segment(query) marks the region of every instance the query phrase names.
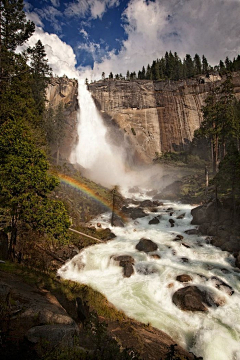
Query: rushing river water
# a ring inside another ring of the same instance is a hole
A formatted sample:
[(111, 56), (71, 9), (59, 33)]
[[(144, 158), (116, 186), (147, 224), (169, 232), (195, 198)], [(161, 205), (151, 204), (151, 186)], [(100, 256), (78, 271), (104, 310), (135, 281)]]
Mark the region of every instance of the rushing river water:
[[(240, 360), (240, 273), (234, 265), (234, 258), (230, 254), (210, 245), (205, 236), (188, 235), (184, 232), (195, 227), (191, 224), (191, 206), (164, 201), (163, 205), (158, 207), (155, 213), (148, 212), (148, 216), (131, 221), (123, 228), (115, 227), (111, 230), (117, 235), (113, 240), (86, 248), (61, 268), (58, 273), (61, 277), (89, 285), (106, 296), (108, 300), (130, 317), (153, 326), (164, 331), (186, 349), (207, 360)], [(200, 312), (182, 311), (172, 303), (172, 297), (175, 291), (187, 285), (195, 285), (201, 289), (209, 292), (223, 304), (223, 305), (210, 307), (208, 312)], [(130, 255), (135, 259), (134, 274), (128, 278), (123, 277), (123, 270), (113, 259), (113, 255)], [(159, 255), (161, 259), (155, 259), (149, 254), (136, 250), (135, 246), (142, 237), (150, 239), (158, 245), (158, 250), (153, 253)], [(215, 281), (211, 277), (217, 277), (233, 288), (234, 294), (230, 296), (225, 289), (220, 290), (215, 287)], [(106, 213), (97, 218), (93, 223), (101, 222), (103, 227), (109, 227), (110, 214)], [(176, 276), (186, 273), (192, 277), (192, 281), (186, 284), (177, 281)], [(161, 214), (160, 223), (155, 225), (148, 225), (149, 219)], [(173, 241), (178, 234), (185, 236), (182, 241)], [(171, 217), (175, 222), (174, 227), (168, 222)], [(141, 200), (146, 199), (143, 193), (137, 197)], [(185, 213), (182, 219), (176, 218)], [(187, 258), (189, 262), (182, 261)], [(82, 268), (78, 264), (83, 264)]]

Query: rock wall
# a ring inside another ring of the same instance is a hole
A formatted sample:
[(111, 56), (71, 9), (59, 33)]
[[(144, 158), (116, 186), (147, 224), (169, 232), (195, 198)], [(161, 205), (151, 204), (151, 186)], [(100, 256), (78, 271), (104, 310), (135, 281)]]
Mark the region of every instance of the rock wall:
[[(69, 159), (73, 145), (77, 142), (77, 121), (78, 99), (78, 83), (76, 79), (69, 79), (65, 76), (60, 78), (52, 78), (51, 82), (48, 87), (46, 92), (47, 106), (56, 109), (60, 102), (64, 103), (65, 126), (64, 132), (65, 134), (64, 139), (60, 147), (60, 160)], [(57, 149), (53, 147), (51, 150), (53, 155), (55, 157)]]
[[(164, 81), (136, 80), (132, 81), (118, 80), (109, 80), (107, 79), (90, 84), (89, 89), (99, 110), (108, 124), (112, 123), (117, 124), (124, 134), (125, 140), (130, 143), (134, 150), (135, 156), (145, 162), (151, 162), (157, 153), (185, 149), (193, 137), (195, 130), (200, 126), (202, 119), (202, 114), (201, 109), (208, 93), (213, 86), (217, 86), (224, 80), (217, 76), (211, 76), (210, 78), (206, 78), (191, 79), (177, 82), (171, 81)], [(240, 74), (233, 74), (233, 81), (238, 98), (240, 96)]]

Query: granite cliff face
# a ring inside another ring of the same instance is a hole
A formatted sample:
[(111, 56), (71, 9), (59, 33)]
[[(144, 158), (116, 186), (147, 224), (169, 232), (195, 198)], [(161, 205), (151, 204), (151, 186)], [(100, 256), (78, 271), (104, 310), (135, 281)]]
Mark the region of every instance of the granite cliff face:
[[(191, 79), (177, 82), (169, 81), (164, 81), (136, 80), (132, 81), (116, 80), (104, 80), (93, 83), (88, 86), (96, 105), (109, 125), (113, 124), (122, 130), (124, 140), (128, 145), (131, 144), (132, 149), (135, 159), (141, 162), (151, 162), (157, 153), (178, 150), (183, 150), (193, 138), (194, 132), (200, 126), (202, 119), (202, 114), (201, 109), (208, 93), (213, 86), (217, 86), (224, 80), (217, 76), (212, 76), (209, 78), (204, 77), (197, 79)], [(240, 96), (240, 74), (233, 74), (233, 82), (237, 96)]]
[[(65, 76), (60, 78), (52, 78), (51, 82), (48, 87), (46, 92), (47, 106), (56, 109), (61, 101), (64, 105), (64, 115), (65, 119), (64, 138), (60, 146), (60, 159), (68, 159), (71, 153), (72, 147), (76, 143), (77, 139), (77, 122), (78, 100), (78, 81), (75, 79), (69, 79)], [(57, 150), (53, 147), (52, 151), (53, 155)]]

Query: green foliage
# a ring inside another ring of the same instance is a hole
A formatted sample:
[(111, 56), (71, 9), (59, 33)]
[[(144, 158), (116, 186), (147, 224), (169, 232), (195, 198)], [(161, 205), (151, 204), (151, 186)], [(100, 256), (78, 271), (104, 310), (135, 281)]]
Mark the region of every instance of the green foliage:
[[(2, 155), (0, 162), (0, 194), (2, 206), (8, 209), (11, 220), (11, 232), (16, 231), (19, 220), (29, 224), (33, 229), (43, 233), (47, 233), (55, 238), (63, 239), (70, 224), (65, 208), (61, 202), (50, 200), (47, 196), (59, 183), (57, 179), (53, 176), (49, 175), (47, 171), (49, 167), (45, 154), (34, 145), (28, 127), (21, 122), (10, 120), (4, 123), (1, 128), (0, 141), (0, 151)], [(16, 241), (16, 233), (14, 237), (13, 243)]]
[(51, 69), (47, 62), (45, 49), (40, 40), (36, 44), (33, 48), (28, 48), (27, 53), (30, 58), (30, 64), (31, 84), (32, 94), (35, 101), (35, 108), (40, 115), (42, 114), (45, 108), (45, 95), (46, 89), (50, 81)]
[(234, 202), (236, 196), (240, 197), (240, 154), (238, 148), (233, 144), (229, 144), (226, 155), (219, 165), (219, 170), (214, 179), (214, 182), (220, 190), (226, 194), (230, 192)]

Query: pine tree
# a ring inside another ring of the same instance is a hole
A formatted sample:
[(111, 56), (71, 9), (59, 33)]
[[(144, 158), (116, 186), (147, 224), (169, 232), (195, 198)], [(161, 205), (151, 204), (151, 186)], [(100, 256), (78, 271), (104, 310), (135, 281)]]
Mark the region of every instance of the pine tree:
[(209, 65), (207, 60), (205, 56), (203, 54), (202, 59), (202, 72), (203, 74), (207, 74), (209, 70)]
[(197, 54), (195, 54), (194, 59), (194, 73), (197, 75), (202, 73), (202, 66), (200, 56)]
[(24, 123), (18, 120), (8, 120), (1, 126), (0, 141), (0, 151), (1, 155), (0, 162), (0, 190), (1, 206), (8, 210), (10, 221), (10, 230), (11, 234), (10, 245), (10, 252), (12, 252), (16, 244), (19, 225), (23, 222), (30, 225), (32, 229), (42, 233), (47, 233), (57, 239), (63, 239), (70, 224), (66, 211), (62, 203), (49, 199), (47, 195), (58, 185), (58, 180), (54, 177), (48, 174), (48, 170), (49, 166), (44, 152), (36, 147), (33, 141), (30, 130)]
[(193, 61), (191, 57), (192, 56), (188, 54), (187, 53), (184, 61), (185, 63), (186, 73), (186, 77), (189, 78), (193, 76), (194, 74), (194, 65)]
[(34, 100), (36, 104), (36, 108), (39, 114), (42, 115), (45, 108), (45, 95), (47, 86), (50, 82), (50, 78), (52, 75), (51, 69), (46, 58), (46, 53), (43, 45), (39, 39), (34, 48), (28, 48), (28, 53), (30, 56), (30, 70), (32, 78), (32, 84), (31, 86)]
[(34, 23), (26, 20), (26, 16), (23, 10), (24, 5), (22, 0), (0, 0), (0, 91), (4, 91), (12, 76), (16, 76), (19, 74), (17, 73), (14, 65), (15, 56), (14, 52), (18, 46), (22, 45), (33, 33), (35, 29)]

